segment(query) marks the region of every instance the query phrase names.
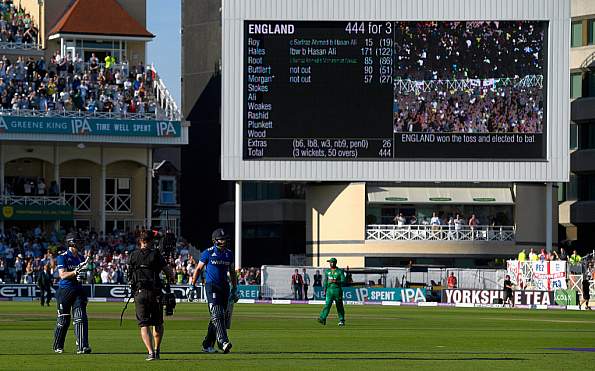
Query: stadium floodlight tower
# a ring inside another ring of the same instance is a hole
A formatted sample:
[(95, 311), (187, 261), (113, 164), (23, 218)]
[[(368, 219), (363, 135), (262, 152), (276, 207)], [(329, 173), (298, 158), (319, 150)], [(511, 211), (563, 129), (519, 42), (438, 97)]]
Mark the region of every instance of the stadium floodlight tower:
[[(547, 248), (551, 250), (553, 242), (553, 183), (569, 181), (568, 124), (569, 115), (568, 84), (570, 2), (554, 0), (429, 0), (407, 1), (379, 0), (312, 1), (300, 0), (224, 0), (222, 10), (222, 179), (236, 181), (236, 243), (237, 265), (241, 266), (241, 181), (389, 183), (399, 182), (415, 185), (439, 182), (463, 186), (476, 183), (540, 184), (545, 194), (537, 203), (546, 216), (542, 220)], [(489, 202), (493, 197), (480, 196), (472, 198), (477, 202)], [(451, 197), (431, 197), (430, 202), (449, 201)], [(314, 237), (316, 226), (307, 227)], [(407, 201), (407, 197), (387, 197), (393, 199)], [(352, 238), (350, 247), (359, 242)]]

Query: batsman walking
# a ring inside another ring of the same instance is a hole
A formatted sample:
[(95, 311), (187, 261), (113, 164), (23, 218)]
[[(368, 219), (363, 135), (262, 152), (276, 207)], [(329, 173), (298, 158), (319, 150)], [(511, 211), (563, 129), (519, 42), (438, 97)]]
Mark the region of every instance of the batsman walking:
[(211, 318), (209, 322), (207, 334), (203, 342), (203, 352), (210, 353), (215, 353), (216, 351), (213, 346), (216, 340), (220, 349), (225, 353), (229, 353), (232, 347), (227, 334), (227, 328), (230, 321), (228, 307), (230, 301), (234, 302), (238, 302), (237, 287), (237, 279), (234, 266), (234, 254), (226, 247), (230, 237), (221, 229), (213, 231), (212, 238), (214, 245), (202, 253), (198, 264), (192, 279), (192, 284), (194, 287), (201, 271), (205, 268), (206, 274), (206, 282), (205, 289)]
[(58, 311), (57, 323), (55, 328), (53, 348), (55, 353), (63, 353), (65, 341), (71, 318), (74, 326), (74, 331), (76, 339), (77, 354), (88, 354), (92, 351), (89, 345), (88, 334), (88, 319), (86, 310), (87, 304), (87, 297), (82, 285), (86, 280), (86, 276), (87, 266), (90, 261), (90, 256), (83, 262), (79, 253), (79, 248), (82, 248), (83, 239), (78, 233), (69, 233), (66, 237), (66, 243), (68, 250), (60, 254), (57, 258), (57, 267), (60, 279), (56, 296)]
[(338, 325), (341, 327), (345, 325), (345, 313), (343, 303), (343, 292), (342, 288), (346, 281), (346, 277), (344, 271), (337, 267), (337, 259), (332, 258), (327, 261), (330, 265), (330, 269), (325, 270), (323, 287), (326, 294), (326, 303), (317, 321), (323, 325), (326, 325), (326, 321), (333, 303), (335, 301), (339, 319)]

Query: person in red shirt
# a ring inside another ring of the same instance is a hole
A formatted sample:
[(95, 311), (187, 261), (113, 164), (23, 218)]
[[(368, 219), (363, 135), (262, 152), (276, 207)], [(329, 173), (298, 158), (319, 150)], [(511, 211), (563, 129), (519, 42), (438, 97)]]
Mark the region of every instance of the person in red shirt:
[(450, 276), (448, 276), (447, 282), (447, 286), (449, 289), (453, 289), (457, 288), (457, 280), (455, 276), (454, 277), (454, 272), (451, 272)]
[(291, 282), (293, 293), (294, 291), (294, 299), (297, 300), (303, 300), (302, 292), (303, 284), (303, 277), (299, 274), (299, 270), (295, 268), (295, 271), (291, 278)]

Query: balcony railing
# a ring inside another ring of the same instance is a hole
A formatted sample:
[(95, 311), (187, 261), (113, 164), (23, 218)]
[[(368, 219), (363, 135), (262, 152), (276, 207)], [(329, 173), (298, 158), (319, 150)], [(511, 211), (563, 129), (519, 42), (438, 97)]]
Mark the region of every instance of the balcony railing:
[(138, 120), (168, 120), (171, 118), (164, 113), (160, 114), (150, 112), (146, 113), (133, 113), (95, 112), (81, 111), (53, 110), (43, 111), (28, 109), (0, 109), (0, 115), (9, 116), (32, 117), (50, 117), (73, 118), (90, 117), (88, 118), (109, 119)]
[(0, 50), (42, 50), (42, 49), (41, 45), (36, 43), (8, 42), (0, 42)]
[(472, 228), (468, 226), (462, 226), (458, 229), (453, 226), (407, 225), (402, 226), (394, 225), (368, 225), (366, 232), (366, 240), (397, 241), (515, 241), (515, 226), (476, 226)]
[(0, 197), (0, 205), (7, 206), (63, 206), (68, 205), (64, 196), (14, 196), (4, 195)]

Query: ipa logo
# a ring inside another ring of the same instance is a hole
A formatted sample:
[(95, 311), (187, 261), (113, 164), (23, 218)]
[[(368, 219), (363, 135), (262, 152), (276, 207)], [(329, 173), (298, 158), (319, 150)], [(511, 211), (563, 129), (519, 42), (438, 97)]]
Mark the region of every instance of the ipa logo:
[(177, 133), (173, 123), (169, 122), (158, 122), (157, 125), (157, 136), (164, 136), (168, 137), (171, 136), (175, 136)]
[(14, 208), (11, 206), (4, 206), (2, 210), (2, 214), (4, 218), (9, 219), (13, 217), (14, 213)]
[(88, 119), (73, 119), (72, 121), (71, 119), (71, 124), (72, 134), (87, 134), (92, 132), (91, 126), (87, 120)]

